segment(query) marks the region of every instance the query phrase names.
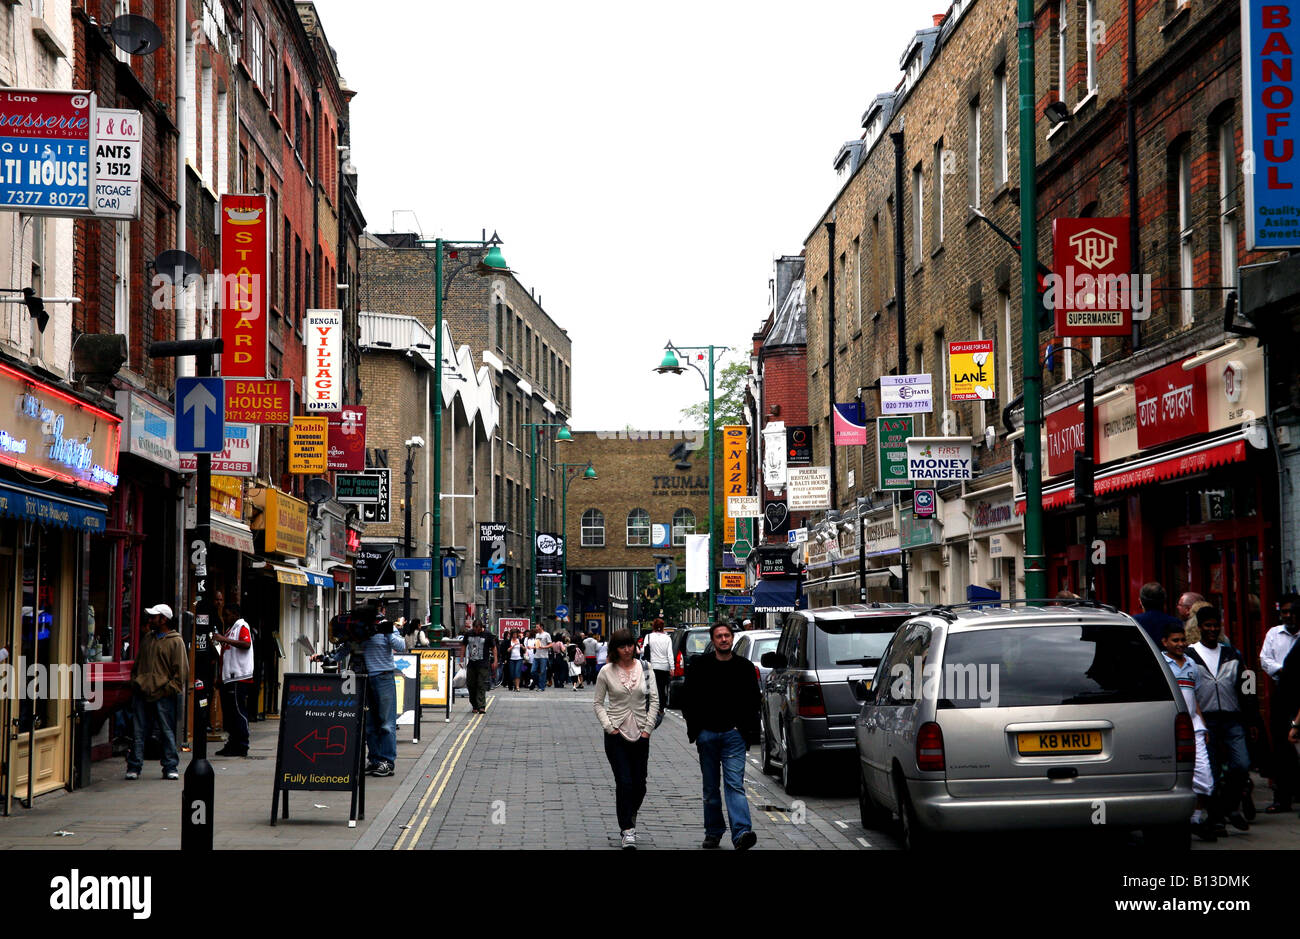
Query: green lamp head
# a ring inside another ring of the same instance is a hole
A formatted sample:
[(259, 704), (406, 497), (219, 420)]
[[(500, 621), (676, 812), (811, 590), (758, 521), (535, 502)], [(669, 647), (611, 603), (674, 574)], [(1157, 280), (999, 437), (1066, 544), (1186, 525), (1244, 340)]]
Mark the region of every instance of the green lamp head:
[(557, 433), (556, 436), (557, 441), (571, 442), (573, 438), (572, 434), (567, 426), (562, 426)]
[(584, 479), (593, 480), (598, 478), (593, 466), (589, 462), (582, 475)]
[(502, 254), (499, 245), (493, 243), (478, 264), (478, 272), (483, 275), (504, 274), (512, 273)]
[(681, 374), (684, 370), (671, 346), (665, 347), (665, 353), (661, 363), (655, 370), (657, 373), (662, 374), (670, 373), (675, 374)]

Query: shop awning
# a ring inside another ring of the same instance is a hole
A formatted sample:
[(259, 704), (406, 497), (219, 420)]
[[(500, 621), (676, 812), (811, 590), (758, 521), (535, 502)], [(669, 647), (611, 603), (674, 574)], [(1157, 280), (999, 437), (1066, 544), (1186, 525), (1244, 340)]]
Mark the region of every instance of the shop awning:
[(334, 581), (330, 575), (322, 572), (273, 564), (277, 581), (283, 584), (294, 586), (312, 586), (334, 587)]
[[(1096, 475), (1093, 491), (1100, 496), (1152, 483), (1201, 472), (1211, 468), (1246, 461), (1246, 443), (1239, 432), (1227, 438), (1221, 438), (1167, 453), (1136, 460), (1131, 460)], [(1045, 510), (1058, 508), (1074, 503), (1073, 480), (1044, 489), (1042, 498)], [(1022, 493), (1016, 497), (1015, 512), (1019, 515), (1025, 514), (1025, 498)]]
[(0, 516), (4, 516), (93, 533), (105, 532), (107, 507), (102, 504), (76, 498), (51, 491), (42, 490), (17, 483), (6, 481), (0, 484)]
[(213, 514), (211, 518), (210, 533), (210, 542), (237, 551), (249, 554), (255, 553), (252, 531), (247, 524), (230, 519), (225, 519)]
[(799, 583), (797, 579), (761, 579), (753, 588), (754, 613), (771, 613), (792, 612), (796, 609)]

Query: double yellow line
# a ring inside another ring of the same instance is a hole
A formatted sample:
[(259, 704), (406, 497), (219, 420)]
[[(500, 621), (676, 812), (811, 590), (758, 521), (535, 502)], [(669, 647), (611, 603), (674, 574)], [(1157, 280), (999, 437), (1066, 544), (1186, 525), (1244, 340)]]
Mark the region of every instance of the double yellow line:
[[(445, 790), (452, 773), (464, 752), (471, 736), (485, 718), (485, 714), (473, 716), (449, 748), (444, 759), (394, 846), (393, 850), (409, 850), (415, 849)], [(407, 836), (411, 834), (417, 818), (421, 818), (408, 844)], [(491, 707), (495, 700), (495, 696), (487, 702), (487, 708)]]

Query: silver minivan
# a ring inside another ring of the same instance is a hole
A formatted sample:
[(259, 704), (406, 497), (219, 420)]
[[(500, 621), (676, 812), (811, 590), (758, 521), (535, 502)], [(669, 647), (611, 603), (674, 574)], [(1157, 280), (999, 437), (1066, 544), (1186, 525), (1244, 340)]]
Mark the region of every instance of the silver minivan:
[(1187, 848), (1194, 798), (1191, 787), (1195, 744), (1192, 724), (1172, 675), (1149, 637), (1130, 617), (1098, 604), (1020, 608), (936, 609), (908, 621), (897, 631), (884, 655), (855, 727), (863, 824), (871, 828), (890, 812), (900, 817), (905, 843), (916, 848), (944, 833), (1111, 826), (1106, 830), (1141, 830), (1148, 846)]

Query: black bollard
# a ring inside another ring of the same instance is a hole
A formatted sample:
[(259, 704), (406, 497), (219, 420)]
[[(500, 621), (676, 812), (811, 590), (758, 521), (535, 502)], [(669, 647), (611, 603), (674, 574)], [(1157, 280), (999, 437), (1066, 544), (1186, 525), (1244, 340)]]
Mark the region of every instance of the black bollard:
[(194, 684), (195, 708), (192, 758), (185, 771), (182, 801), (182, 824), (181, 847), (183, 851), (211, 851), (213, 847), (213, 817), (215, 786), (215, 774), (207, 758), (208, 690), (202, 681), (196, 680)]

